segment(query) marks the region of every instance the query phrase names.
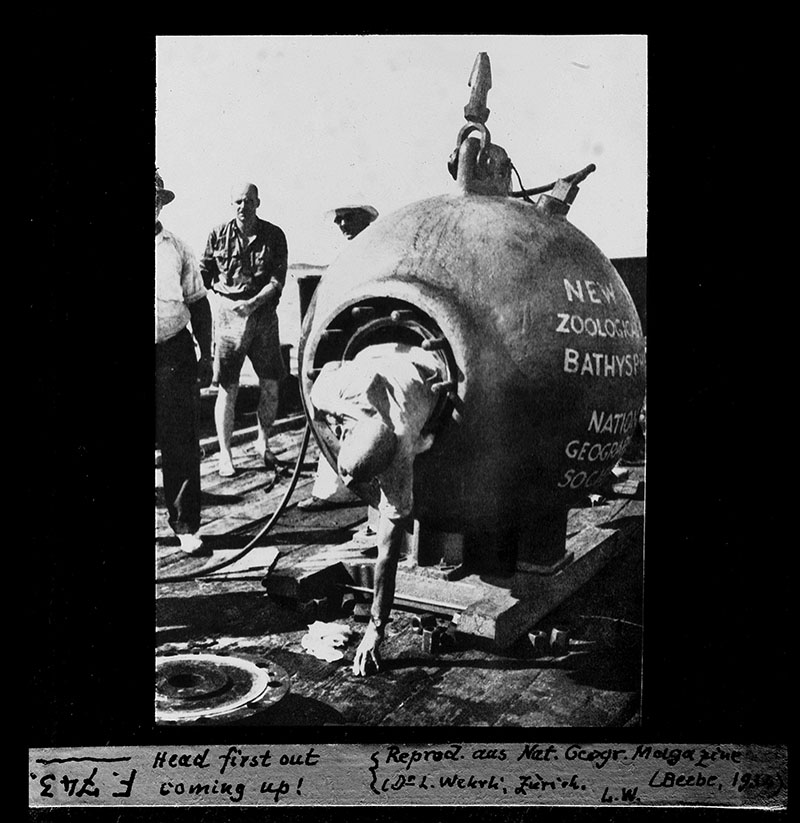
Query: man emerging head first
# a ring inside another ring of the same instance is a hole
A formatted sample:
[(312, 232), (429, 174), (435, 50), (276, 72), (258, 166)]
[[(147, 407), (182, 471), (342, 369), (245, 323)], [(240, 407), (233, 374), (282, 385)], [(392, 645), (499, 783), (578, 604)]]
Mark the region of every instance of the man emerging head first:
[(346, 482), (363, 482), (376, 479), (380, 490), (377, 560), (370, 622), (355, 655), (353, 672), (365, 676), (370, 661), (379, 669), (380, 663), (379, 650), (393, 601), (397, 566), (406, 533), (411, 527), (413, 504), (413, 470), (416, 456), (432, 447), (433, 435), (422, 432), (438, 400), (432, 385), (442, 380), (439, 363), (435, 355), (416, 346), (388, 343), (368, 347), (349, 361), (329, 363), (324, 366), (312, 387), (310, 398), (316, 419), (325, 421), (339, 439), (338, 472)]

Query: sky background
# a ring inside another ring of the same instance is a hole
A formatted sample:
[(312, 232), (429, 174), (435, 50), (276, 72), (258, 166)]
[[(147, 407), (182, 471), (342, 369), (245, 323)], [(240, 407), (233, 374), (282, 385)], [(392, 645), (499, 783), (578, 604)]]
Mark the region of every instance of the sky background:
[(469, 98), (468, 80), (477, 53), (488, 52), (492, 70), (488, 125), (492, 142), (505, 148), (527, 188), (542, 185), (595, 162), (598, 170), (584, 181), (568, 219), (592, 239), (609, 258), (646, 255), (647, 179), (647, 37), (642, 35), (551, 36), (470, 35), (161, 36), (156, 39), (156, 164), (176, 198), (162, 213), (163, 222), (201, 254), (210, 228), (231, 218), (230, 187), (239, 180), (257, 183), (262, 200), (258, 215), (279, 225), (287, 235), (290, 263), (328, 264), (344, 241), (324, 212), (342, 204), (356, 201), (372, 203), (383, 215), (426, 197), (458, 191), (445, 166), (464, 120), (463, 109)]

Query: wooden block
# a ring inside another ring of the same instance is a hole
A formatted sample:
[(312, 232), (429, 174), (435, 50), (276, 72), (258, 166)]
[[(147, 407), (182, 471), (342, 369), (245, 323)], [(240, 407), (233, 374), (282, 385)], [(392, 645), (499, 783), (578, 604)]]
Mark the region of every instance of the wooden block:
[(281, 566), (281, 559), (273, 570), (262, 582), (267, 594), (282, 597), (288, 597), (303, 601), (323, 597), (334, 591), (340, 591), (339, 587), (351, 583), (352, 579), (341, 563), (310, 570), (296, 564)]
[[(482, 581), (483, 596), (468, 606), (460, 615), (458, 633), (491, 639), (499, 648), (508, 647), (589, 580), (623, 544), (623, 537), (618, 530), (592, 527), (583, 529), (569, 539), (567, 546), (575, 560), (554, 574), (544, 575), (517, 573), (508, 581)], [(473, 579), (469, 577), (462, 582), (469, 583)]]

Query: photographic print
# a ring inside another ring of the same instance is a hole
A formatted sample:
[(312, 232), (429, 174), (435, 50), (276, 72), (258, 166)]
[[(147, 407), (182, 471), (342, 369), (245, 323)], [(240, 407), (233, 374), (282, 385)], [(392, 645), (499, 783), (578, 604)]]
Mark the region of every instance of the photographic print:
[[(174, 391), (175, 359), (197, 353), (202, 375), (198, 426), (185, 448), (203, 455), (190, 480), (180, 459), (157, 449), (157, 722), (459, 726), (636, 726), (641, 701), (642, 579), (646, 416), (647, 40), (645, 36), (413, 36), (157, 37), (156, 51), (157, 256), (157, 285), (183, 271), (184, 301), (158, 298), (165, 384), (157, 396), (165, 437), (184, 435), (193, 415)], [(202, 307), (200, 336), (186, 330)]]
[[(790, 520), (772, 495), (770, 458), (785, 451), (758, 440), (758, 461), (746, 465), (751, 402), (765, 406), (767, 372), (746, 366), (741, 351), (754, 324), (752, 262), (730, 213), (752, 220), (758, 200), (732, 193), (749, 179), (723, 152), (745, 145), (724, 115), (738, 112), (722, 39), (641, 34), (158, 34), (43, 38), (33, 51), (46, 71), (46, 118), (29, 106), (43, 206), (29, 218), (54, 272), (33, 302), (46, 326), (29, 426), (47, 449), (32, 465), (27, 619), (33, 652), (28, 686), (30, 819), (47, 819), (55, 808), (126, 807), (120, 817), (148, 820), (170, 806), (203, 819), (228, 819), (230, 807), (346, 807), (353, 817), (435, 806), (439, 820), (526, 816), (528, 807), (593, 807), (610, 820), (618, 807), (658, 807), (715, 816), (732, 807), (785, 815), (787, 791), (788, 582), (777, 528)], [(155, 165), (155, 256), (144, 237), (144, 180)], [(140, 341), (150, 314), (156, 316), (155, 381)], [(154, 424), (154, 522), (149, 514), (151, 419)]]

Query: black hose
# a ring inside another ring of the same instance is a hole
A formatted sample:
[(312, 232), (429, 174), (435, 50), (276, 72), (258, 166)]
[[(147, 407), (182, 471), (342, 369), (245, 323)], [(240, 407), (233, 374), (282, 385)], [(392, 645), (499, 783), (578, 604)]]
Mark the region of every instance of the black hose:
[(311, 428), (307, 423), (295, 468), (287, 490), (278, 507), (264, 526), (241, 550), (231, 557), (212, 565), (206, 566), (195, 572), (161, 577), (156, 577), (155, 584), (183, 582), (199, 578), (228, 566), (239, 560), (252, 550), (260, 539), (268, 533), (285, 509), (289, 501), (297, 483), (307, 448), (310, 441)]

